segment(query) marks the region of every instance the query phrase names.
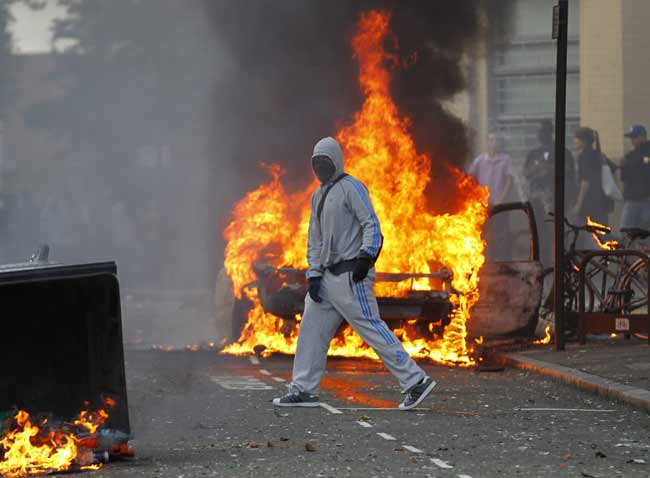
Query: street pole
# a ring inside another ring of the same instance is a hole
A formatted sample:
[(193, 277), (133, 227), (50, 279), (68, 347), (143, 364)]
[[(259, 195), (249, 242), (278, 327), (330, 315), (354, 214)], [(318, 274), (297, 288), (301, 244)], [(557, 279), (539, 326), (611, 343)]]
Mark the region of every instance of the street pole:
[(557, 40), (556, 104), (555, 109), (555, 145), (554, 232), (555, 236), (554, 275), (555, 344), (555, 350), (564, 350), (564, 327), (565, 323), (563, 259), (564, 249), (564, 227), (565, 169), (565, 139), (566, 95), (567, 59), (568, 0), (559, 0), (554, 9), (554, 22), (553, 35)]

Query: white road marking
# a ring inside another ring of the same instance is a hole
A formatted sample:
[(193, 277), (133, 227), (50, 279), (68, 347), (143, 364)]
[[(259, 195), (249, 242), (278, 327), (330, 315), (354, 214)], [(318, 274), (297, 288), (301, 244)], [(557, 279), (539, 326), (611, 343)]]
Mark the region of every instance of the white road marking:
[(342, 414), (343, 412), (336, 408), (331, 406), (328, 404), (324, 402), (320, 402), (320, 406), (328, 411), (333, 414)]
[(515, 408), (515, 411), (557, 411), (580, 412), (594, 412), (598, 413), (603, 412), (614, 412), (617, 410), (605, 409), (584, 409), (562, 408)]
[(280, 377), (272, 377), (273, 380), (277, 382), (286, 382), (286, 380)]
[(473, 478), (469, 475), (463, 474), (461, 474), (457, 476), (459, 477), (457, 478)]
[(391, 435), (388, 434), (383, 432), (377, 432), (378, 435), (386, 440), (393, 441), (397, 439)]
[(260, 373), (265, 374), (263, 375), (271, 376), (272, 374), (271, 372), (265, 369), (260, 369)]
[(412, 452), (413, 453), (423, 453), (423, 451), (415, 447), (408, 445), (403, 445), (402, 447), (408, 451)]
[(261, 380), (256, 377), (246, 376), (209, 376), (210, 380), (215, 383), (226, 389), (233, 390), (273, 390), (273, 388)]
[(364, 421), (356, 421), (358, 422), (356, 423), (365, 428), (370, 428), (373, 426), (369, 423)]
[(253, 355), (249, 357), (250, 362), (254, 365), (260, 365), (260, 362), (257, 356)]
[(438, 466), (439, 467), (445, 469), (450, 469), (454, 467), (450, 465), (446, 462), (437, 458), (430, 458), (431, 462)]

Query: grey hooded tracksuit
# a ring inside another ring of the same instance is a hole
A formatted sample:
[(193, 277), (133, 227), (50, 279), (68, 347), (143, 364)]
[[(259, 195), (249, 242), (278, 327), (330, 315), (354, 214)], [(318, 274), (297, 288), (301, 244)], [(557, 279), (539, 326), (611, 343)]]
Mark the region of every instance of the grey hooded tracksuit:
[[(303, 318), (300, 323), (299, 336), (293, 368), (292, 390), (316, 394), (326, 366), (326, 355), (331, 341), (341, 321), (345, 319), (367, 344), (371, 346), (391, 373), (397, 377), (403, 390), (407, 390), (425, 378), (426, 374), (408, 355), (400, 342), (380, 317), (374, 290), (375, 268), (371, 268), (367, 277), (358, 283), (352, 282), (352, 272), (345, 272), (337, 276), (327, 268), (340, 262), (357, 258), (362, 251), (371, 256), (375, 257), (381, 245), (380, 227), (366, 188), (360, 181), (347, 175), (334, 185), (327, 196), (323, 207), (320, 222), (317, 216), (317, 208), (323, 193), (329, 183), (318, 188), (312, 196), (307, 258), (309, 266), (307, 278), (321, 277), (320, 297), (323, 301), (317, 304), (307, 293)], [(331, 182), (343, 174), (343, 154), (336, 139), (328, 137), (319, 141), (314, 148), (313, 156), (328, 156), (337, 168)]]

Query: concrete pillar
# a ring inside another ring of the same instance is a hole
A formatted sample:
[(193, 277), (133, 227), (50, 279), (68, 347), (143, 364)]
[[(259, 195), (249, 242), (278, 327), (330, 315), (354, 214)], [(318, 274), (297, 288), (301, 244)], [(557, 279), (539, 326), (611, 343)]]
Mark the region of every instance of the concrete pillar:
[(484, 39), (479, 46), (479, 53), (477, 56), (475, 66), (475, 96), (473, 117), (475, 118), (476, 132), (476, 149), (481, 152), (487, 150), (487, 138), (489, 131), (489, 93), (487, 39)]
[(650, 0), (581, 0), (580, 33), (580, 59), (581, 123), (596, 129), (600, 132), (603, 151), (613, 159), (619, 159), (623, 155), (627, 145), (623, 134), (632, 123), (641, 123), (650, 128), (650, 95), (648, 89), (648, 76), (650, 72), (650, 38), (648, 20), (650, 16)]
[(488, 30), (486, 13), (483, 6), (481, 13), (481, 30), (477, 46), (474, 50), (466, 54), (463, 60), (463, 68), (467, 82), (467, 89), (449, 100), (443, 103), (445, 108), (464, 122), (468, 128), (471, 152), (469, 160), (487, 148), (488, 122), (488, 60), (487, 56), (488, 38)]
[(612, 158), (619, 158), (623, 152), (624, 115), (623, 110), (623, 37), (622, 0), (581, 0), (580, 29), (580, 75), (581, 125), (596, 128), (600, 134), (603, 151)]
[(650, 0), (622, 0), (623, 12), (622, 16), (623, 24), (622, 34), (623, 80), (623, 126), (626, 130), (631, 124), (640, 123), (650, 129), (650, 22)]
[(464, 59), (463, 69), (468, 80), (468, 89), (443, 102), (444, 109), (465, 123), (469, 127), (470, 144), (473, 155), (486, 150), (487, 146), (488, 124), (488, 92), (487, 61), (483, 45), (478, 51)]

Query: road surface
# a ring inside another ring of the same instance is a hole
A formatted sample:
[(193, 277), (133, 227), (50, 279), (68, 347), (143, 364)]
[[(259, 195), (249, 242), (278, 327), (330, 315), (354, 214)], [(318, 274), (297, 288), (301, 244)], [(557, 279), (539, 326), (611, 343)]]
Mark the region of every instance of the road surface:
[(364, 477), (431, 477), (478, 478), (511, 476), (534, 477), (646, 477), (650, 475), (650, 426), (647, 414), (617, 403), (610, 402), (537, 375), (512, 369), (491, 373), (421, 364), (439, 383), (429, 399), (416, 411), (402, 412), (394, 409), (402, 398), (396, 382), (378, 362), (355, 359), (330, 359), (321, 395), (323, 407), (314, 409), (273, 408), (271, 399), (284, 393), (290, 376), (292, 357), (276, 356), (260, 360), (198, 352), (127, 351), (127, 371), (131, 419), (137, 458), (128, 462), (115, 463), (84, 475), (110, 478), (127, 477)]

